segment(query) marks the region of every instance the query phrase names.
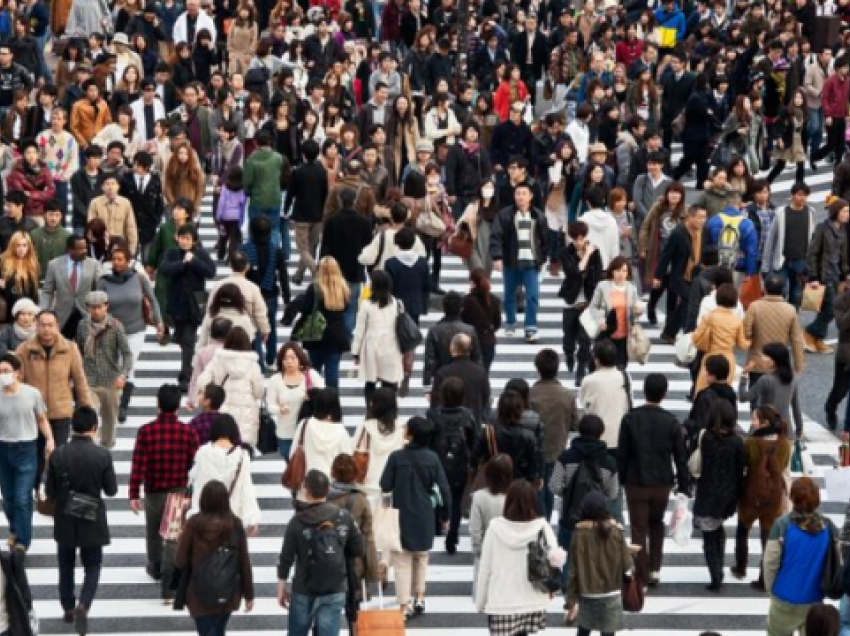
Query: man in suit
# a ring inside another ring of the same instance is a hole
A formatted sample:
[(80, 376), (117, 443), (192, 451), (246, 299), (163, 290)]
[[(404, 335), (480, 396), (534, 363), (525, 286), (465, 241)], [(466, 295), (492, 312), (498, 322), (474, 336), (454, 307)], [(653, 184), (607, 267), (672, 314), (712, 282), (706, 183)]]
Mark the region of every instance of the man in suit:
[(668, 277), (668, 294), (675, 294), (674, 311), (667, 316), (667, 321), (660, 339), (667, 344), (674, 344), (676, 334), (683, 325), (688, 312), (691, 282), (698, 271), (698, 265), (701, 261), (702, 243), (702, 234), (706, 219), (706, 209), (693, 204), (688, 210), (685, 222), (674, 229), (663, 249), (652, 282), (653, 288), (660, 288), (664, 277)]
[(86, 313), (86, 297), (89, 292), (95, 290), (96, 284), (102, 273), (100, 263), (96, 260), (87, 256), (88, 246), (84, 236), (73, 235), (68, 238), (66, 245), (67, 250), (66, 254), (51, 261), (45, 278), (41, 308), (55, 311), (63, 337), (72, 340), (76, 338), (78, 324)]
[(452, 377), (458, 377), (463, 381), (464, 387), (463, 406), (469, 409), (473, 414), (479, 426), (483, 423), (485, 414), (489, 407), (491, 390), (487, 372), (480, 363), (472, 360), (470, 356), (473, 345), (473, 340), (468, 333), (457, 333), (452, 337), (449, 350), (451, 357), (450, 362), (436, 371), (432, 388), (426, 397), (430, 397), (432, 407), (438, 406), (440, 401), (440, 386), (445, 379)]
[(151, 154), (145, 151), (138, 151), (134, 157), (133, 162), (133, 171), (125, 175), (122, 181), (120, 189), (121, 195), (129, 201), (133, 210), (137, 227), (141, 258), (146, 262), (148, 250), (155, 238), (156, 232), (163, 217), (164, 209), (161, 180), (160, 175), (150, 172), (154, 162)]
[(512, 43), (512, 60), (520, 67), (522, 79), (525, 83), (533, 103), (536, 98), (537, 81), (541, 78), (547, 62), (548, 54), (546, 38), (538, 29), (537, 16), (533, 14), (529, 14), (526, 19), (524, 32), (516, 34)]
[[(292, 214), (296, 231), (296, 243), (300, 259), (293, 281), (297, 285), (301, 284), (305, 269), (309, 269), (312, 277), (315, 278), (316, 264), (314, 257), (320, 240), (325, 201), (328, 193), (328, 175), (323, 165), (317, 160), (320, 152), (319, 144), (314, 140), (307, 140), (302, 147), (305, 163), (294, 171), (291, 185), (287, 192), (283, 213), (288, 218)], [(297, 202), (293, 213), (293, 201)]]
[(389, 100), (389, 89), (386, 83), (379, 81), (375, 85), (372, 99), (361, 108), (357, 115), (356, 122), (358, 127), (360, 140), (365, 140), (369, 138), (369, 132), (375, 124), (382, 124), (386, 130), (389, 126), (392, 112)]

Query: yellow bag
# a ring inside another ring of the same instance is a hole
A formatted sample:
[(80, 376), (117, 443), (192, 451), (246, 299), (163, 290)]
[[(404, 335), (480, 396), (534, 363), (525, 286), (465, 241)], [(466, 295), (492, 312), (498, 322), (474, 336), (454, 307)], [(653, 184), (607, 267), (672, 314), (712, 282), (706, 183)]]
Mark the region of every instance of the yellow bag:
[(659, 46), (662, 48), (674, 48), (677, 43), (677, 37), (678, 33), (676, 28), (665, 27), (663, 26), (658, 28), (660, 40)]
[(362, 302), (369, 300), (371, 297), (371, 288), (370, 283), (364, 283), (361, 287), (360, 295), (359, 297), (359, 301)]

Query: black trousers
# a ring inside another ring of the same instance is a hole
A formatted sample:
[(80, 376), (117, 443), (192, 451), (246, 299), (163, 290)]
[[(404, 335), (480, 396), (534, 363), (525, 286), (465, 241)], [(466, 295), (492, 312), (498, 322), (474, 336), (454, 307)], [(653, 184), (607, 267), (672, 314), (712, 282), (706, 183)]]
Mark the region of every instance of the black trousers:
[[(67, 443), (70, 435), (71, 418), (61, 418), (59, 419), (49, 420), (56, 450)], [(37, 442), (37, 469), (35, 478), (34, 489), (38, 490), (40, 486), (42, 476), (46, 468), (45, 450), (46, 448), (46, 440), (39, 430)]]
[(382, 388), (389, 388), (396, 392), (398, 387), (397, 383), (392, 383), (381, 380), (378, 382), (365, 382), (364, 393), (367, 406), (367, 409), (371, 401), (372, 396), (378, 387), (378, 383), (380, 383)]
[(836, 356), (834, 370), (834, 374), (832, 387), (824, 405), (826, 411), (832, 413), (836, 412), (839, 405), (847, 395), (850, 390), (850, 364), (840, 364)]
[(563, 310), (563, 349), (566, 356), (573, 356), (578, 348), (577, 360), (579, 368), (587, 370), (592, 361), (590, 340), (580, 322), (579, 319), (583, 310), (576, 309), (575, 307), (568, 307)]
[(75, 304), (68, 319), (62, 329), (61, 332), (64, 337), (74, 342), (76, 341), (77, 329), (79, 324), (84, 317)]
[[(663, 334), (674, 338), (683, 327), (687, 316), (689, 305), (690, 285), (688, 284), (687, 290), (685, 296), (680, 296), (668, 288), (667, 292), (668, 296), (668, 311), (667, 320), (663, 332)], [(671, 304), (674, 306), (671, 313)]]
[(173, 340), (181, 348), (181, 367), (178, 377), (178, 382), (188, 384), (191, 379), (192, 371), (191, 365), (195, 350), (196, 340), (198, 325), (190, 321), (174, 320), (174, 333)]
[(673, 180), (679, 181), (694, 165), (696, 168), (696, 188), (701, 191), (709, 173), (709, 149), (708, 144), (697, 144), (687, 143), (683, 145), (684, 151), (683, 157), (677, 167), (673, 172)]
[(833, 165), (838, 165), (843, 157), (845, 150), (845, 146), (846, 118), (838, 118), (832, 117), (832, 125), (827, 126), (827, 140), (826, 144), (813, 153), (811, 157), (811, 161), (818, 161), (824, 158), (831, 152), (833, 153)]
[(79, 600), (79, 604), (86, 608), (90, 609), (98, 587), (100, 577), (103, 551), (102, 547), (77, 548), (59, 545), (57, 559), (58, 563), (60, 600), (63, 610), (70, 611), (76, 607), (75, 590), (75, 563), (78, 549), (84, 572), (84, 576)]

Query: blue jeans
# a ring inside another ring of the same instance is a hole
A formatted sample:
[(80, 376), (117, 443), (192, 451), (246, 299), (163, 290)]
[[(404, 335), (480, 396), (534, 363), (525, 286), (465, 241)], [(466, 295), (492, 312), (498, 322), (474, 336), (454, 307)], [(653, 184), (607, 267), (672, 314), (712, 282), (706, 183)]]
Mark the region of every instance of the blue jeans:
[[(270, 208), (262, 208), (249, 205), (248, 210), (249, 221), (257, 217), (264, 216), (270, 221), (272, 230), (272, 236), (271, 240), (274, 245), (280, 244), (281, 230), (281, 223), (283, 220), (280, 215), (280, 207)], [(284, 246), (284, 254), (287, 255), (286, 249)]]
[(8, 520), (10, 532), (15, 535), (18, 543), (28, 548), (32, 540), (33, 490), (37, 469), (37, 442), (33, 440), (24, 442), (0, 442), (0, 492), (3, 498), (3, 508)]
[(846, 594), (841, 598), (840, 605), (840, 636), (850, 636), (850, 599)]
[(802, 295), (803, 287), (800, 282), (799, 275), (807, 271), (807, 267), (805, 259), (797, 259), (793, 260), (785, 260), (781, 269), (775, 272), (782, 276), (785, 281), (786, 298), (788, 302), (798, 309), (800, 305)]
[(199, 636), (225, 636), (227, 624), (231, 616), (230, 612), (215, 614), (198, 617), (194, 619)]
[(807, 109), (807, 123), (808, 135), (810, 143), (811, 152), (813, 153), (819, 149), (822, 141), (824, 120), (822, 109), (810, 109)]
[(288, 461), (293, 443), (293, 439), (285, 439), (277, 438), (278, 447), (280, 455), (286, 460)]
[(55, 197), (57, 200), (62, 211), (62, 225), (64, 228), (69, 221), (67, 217), (69, 212), (68, 206), (69, 184), (67, 181), (54, 180), (54, 182), (56, 193)]
[(515, 267), (505, 267), (503, 271), (504, 291), (504, 303), (506, 319), (506, 326), (513, 328), (516, 324), (516, 287), (521, 284), (525, 291), (525, 332), (537, 332), (537, 314), (539, 302), (539, 272), (534, 266), (522, 269)]
[[(569, 553), (572, 529), (559, 525), (557, 535), (558, 545)], [(565, 598), (565, 605), (567, 602), (566, 594), (569, 566), (569, 560), (567, 560), (562, 569), (562, 579)]]
[(312, 367), (324, 377), (326, 386), (329, 387), (338, 388), (340, 375), (339, 371), (341, 356), (341, 352), (331, 351), (310, 350), (308, 353)]
[(351, 293), (348, 305), (346, 309), (344, 318), (346, 327), (348, 331), (349, 337), (353, 337), (358, 309), (359, 303), (359, 298), (361, 291), (362, 283), (356, 283), (348, 282), (349, 288)]
[(314, 636), (338, 636), (340, 630), (341, 614), (345, 601), (345, 593), (339, 593), (315, 597), (299, 594), (292, 594), (289, 609), (288, 632), (289, 636), (307, 636), (311, 633), (311, 629), (315, 624)]
[[(258, 355), (261, 369), (265, 372), (265, 367), (270, 366), (275, 363), (277, 352), (277, 332), (276, 328), (277, 324), (278, 296), (263, 296), (267, 306), (267, 315), (271, 330), (265, 343), (264, 344), (260, 334), (258, 333), (254, 341), (254, 348)], [(262, 353), (265, 347), (265, 355)]]
[(817, 340), (823, 340), (827, 336), (829, 325), (834, 320), (833, 311), (833, 304), (836, 288), (836, 283), (828, 283), (825, 287), (825, 291), (822, 304), (820, 310), (813, 321), (804, 330)]
[(282, 217), (280, 219), (280, 229), (281, 245), (284, 257), (287, 262), (292, 258), (292, 243), (289, 231), (289, 220)]

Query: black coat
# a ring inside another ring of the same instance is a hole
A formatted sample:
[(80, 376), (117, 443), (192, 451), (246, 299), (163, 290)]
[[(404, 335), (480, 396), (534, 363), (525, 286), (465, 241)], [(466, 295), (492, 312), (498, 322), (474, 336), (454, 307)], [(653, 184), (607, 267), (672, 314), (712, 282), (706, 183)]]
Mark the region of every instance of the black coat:
[(433, 408), (440, 405), (440, 387), (445, 378), (456, 377), (462, 380), (464, 385), (464, 391), (463, 406), (469, 409), (479, 424), (486, 419), (490, 401), (491, 389), (487, 372), (481, 364), (474, 362), (467, 357), (459, 357), (442, 367), (435, 373), (431, 393), (431, 404)]
[(594, 291), (599, 282), (604, 279), (604, 270), (598, 250), (594, 250), (589, 259), (585, 270), (581, 271), (579, 267), (580, 259), (572, 242), (560, 252), (560, 258), (565, 277), (558, 294), (566, 303), (571, 305), (575, 303), (582, 288), (587, 304), (593, 297)]
[(701, 475), (697, 482), (697, 489), (693, 511), (694, 515), (726, 520), (735, 513), (743, 489), (745, 462), (743, 440), (734, 433), (726, 436), (716, 435), (713, 430), (704, 434), (700, 445), (702, 457), (702, 468)]
[[(308, 350), (313, 350), (340, 353), (350, 351), (351, 341), (344, 319), (345, 313), (344, 309), (339, 311), (329, 310), (325, 308), (323, 300), (319, 297), (318, 309), (324, 316), (326, 320), (326, 327), (321, 341), (303, 343), (303, 347)], [(293, 328), (293, 332), (299, 328), (301, 323), (312, 310), (316, 295), (316, 285), (310, 285), (301, 298), (299, 309), (301, 316)]]
[[(540, 79), (548, 62), (548, 50), (546, 36), (537, 30), (532, 47), (532, 62), (531, 67), (533, 74), (535, 80)], [(526, 63), (528, 51), (528, 32), (523, 32), (516, 35), (512, 41), (511, 50), (511, 56), (513, 61), (520, 66), (524, 71), (528, 68)], [(536, 86), (526, 86), (530, 92), (535, 91)]]
[(329, 35), (327, 42), (323, 45), (316, 33), (307, 37), (304, 42), (304, 59), (309, 63), (308, 70), (311, 78), (323, 78), (332, 65), (337, 55), (337, 46), (333, 37)]
[[(519, 424), (512, 426), (507, 426), (496, 423), (494, 426), (496, 446), (499, 454), (507, 454), (513, 459), (513, 478), (518, 479), (524, 479), (531, 482), (541, 479), (545, 476), (538, 471), (538, 446), (533, 433)], [(473, 468), (477, 468), (482, 461), (489, 459), (489, 450), (486, 436), (480, 435), (473, 459)]]
[(715, 117), (711, 110), (706, 93), (692, 93), (685, 106), (685, 125), (681, 135), (682, 142), (687, 144), (702, 145), (707, 144), (711, 141), (717, 122)]
[(32, 608), (32, 597), (23, 560), (18, 551), (13, 550), (9, 553), (0, 553), (0, 566), (5, 584), (4, 591), (4, 598), (9, 626), (8, 633), (14, 636), (33, 636), (29, 615)]
[(426, 338), (423, 368), (423, 385), (427, 386), (431, 384), (434, 374), (442, 367), (448, 364), (452, 359), (450, 352), (450, 343), (454, 336), (460, 333), (466, 333), (472, 340), (472, 348), (470, 357), (473, 362), (480, 363), (482, 359), (481, 348), (474, 328), (457, 318), (444, 317), (430, 329)]
[(196, 312), (197, 304), (194, 294), (205, 290), (206, 280), (214, 278), (216, 271), (216, 266), (204, 248), (196, 245), (192, 250), (194, 257), (188, 264), (184, 262), (185, 252), (179, 248), (172, 248), (167, 251), (160, 266), (160, 270), (164, 276), (169, 277), (168, 292), (168, 313), (173, 320), (188, 322), (200, 325), (204, 316)]
[(689, 98), (693, 91), (694, 80), (694, 76), (687, 72), (683, 73), (682, 77), (677, 80), (673, 72), (669, 71), (662, 76), (660, 84), (662, 89), (661, 112), (662, 121), (666, 124), (671, 123), (676, 116), (684, 109)]
[(73, 209), (72, 214), (73, 226), (82, 228), (86, 226), (87, 222), (89, 205), (92, 199), (101, 194), (100, 185), (104, 175), (101, 170), (93, 188), (84, 167), (82, 167), (72, 175), (70, 182)]
[(499, 79), (496, 75), (496, 69), (499, 64), (506, 64), (510, 61), (501, 46), (497, 47), (495, 55), (492, 59), (487, 46), (482, 46), (472, 59), (472, 68), (475, 76), (484, 90), (492, 91), (496, 89), (499, 83)]
[[(294, 208), (291, 219), (297, 223), (320, 223), (323, 217), (325, 201), (328, 193), (328, 177), (327, 172), (323, 165), (317, 161), (303, 164), (293, 172), (291, 185), (288, 189), (283, 209), (286, 213)], [(292, 206), (295, 199), (296, 204)]]
[(144, 192), (139, 191), (137, 183), (137, 176), (129, 171), (122, 180), (120, 194), (129, 200), (132, 206), (138, 230), (138, 242), (143, 245), (153, 242), (163, 217), (164, 211), (161, 180), (158, 174), (150, 173), (147, 178), (147, 182)]
[(530, 127), (524, 121), (518, 125), (509, 120), (495, 126), (492, 137), (490, 151), (492, 161), (494, 165), (501, 165), (506, 171), (511, 156), (516, 155), (524, 156), (532, 166), (535, 162), (535, 142), (534, 135)]
[[(515, 220), (516, 206), (509, 206), (501, 210), (495, 217), (491, 231), (490, 251), (493, 261), (502, 261), (504, 267), (516, 267), (518, 260), (519, 246)], [(546, 222), (542, 212), (536, 208), (531, 208), (531, 217), (534, 222), (533, 227), (533, 249), (537, 268), (540, 269), (547, 258), (548, 252), (547, 243)]]
[(385, 262), (384, 271), (392, 280), (393, 296), (402, 302), (405, 311), (418, 323), (420, 317), (428, 312), (429, 295), (431, 287), (430, 270), (427, 259), (420, 256), (412, 267), (408, 267), (396, 257), (392, 257)]
[[(432, 440), (431, 449), (440, 457), (450, 485), (454, 487), (461, 485), (466, 482), (472, 456), (476, 444), (479, 425), (471, 411), (464, 406), (448, 408), (441, 407), (429, 408), (425, 416), (435, 424), (435, 430)], [(468, 463), (463, 470), (458, 470), (455, 474), (450, 473), (448, 463), (441, 453), (442, 449), (439, 446), (439, 430), (449, 428), (460, 428), (463, 432), (466, 443)]]
[(672, 232), (661, 253), (656, 269), (655, 278), (661, 280), (667, 276), (669, 288), (681, 298), (689, 299), (690, 283), (684, 280), (684, 276), (693, 247), (690, 233), (685, 225), (679, 225)]
[(337, 260), (344, 278), (350, 283), (361, 283), (365, 281), (364, 266), (359, 263), (358, 258), (363, 249), (371, 243), (373, 237), (371, 220), (359, 214), (353, 209), (342, 209), (339, 213), (331, 216), (324, 223), (320, 253), (320, 257), (331, 256)]
[(487, 152), (481, 147), (472, 155), (466, 152), (460, 144), (456, 144), (448, 150), (445, 169), (446, 177), (446, 191), (449, 196), (474, 197), (478, 196), (482, 182), (490, 177), (493, 169)]
[(417, 445), (411, 442), (404, 449), (395, 451), (390, 454), (380, 481), (381, 490), (385, 493), (392, 493), (392, 504), (399, 512), (399, 522), (402, 547), (405, 551), (427, 551), (432, 548), (435, 534), (435, 512), (430, 499), (431, 489), (435, 483), (438, 487), (444, 504), (438, 510), (444, 514), (451, 509), (451, 494), (443, 467), (438, 456), (431, 450)]
[(672, 487), (674, 483), (674, 475), (672, 465), (675, 464), (679, 492), (689, 492), (690, 486), (684, 430), (675, 415), (657, 406), (645, 405), (633, 409), (623, 417), (620, 428), (617, 449), (618, 474), (621, 484), (654, 487)]
[[(54, 538), (59, 546), (87, 548), (102, 547), (111, 543), (105, 505), (102, 500), (102, 494), (113, 498), (117, 493), (118, 485), (111, 454), (108, 450), (94, 443), (91, 438), (75, 435), (68, 444), (56, 451), (50, 458), (46, 483), (46, 496), (56, 501), (56, 510), (54, 520)], [(64, 515), (70, 490), (101, 499), (97, 520), (92, 522)]]

